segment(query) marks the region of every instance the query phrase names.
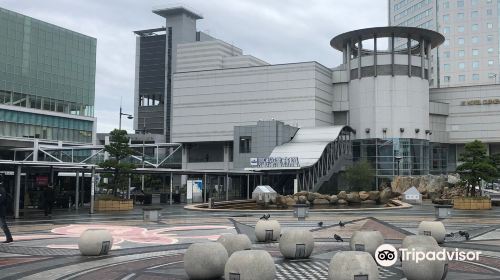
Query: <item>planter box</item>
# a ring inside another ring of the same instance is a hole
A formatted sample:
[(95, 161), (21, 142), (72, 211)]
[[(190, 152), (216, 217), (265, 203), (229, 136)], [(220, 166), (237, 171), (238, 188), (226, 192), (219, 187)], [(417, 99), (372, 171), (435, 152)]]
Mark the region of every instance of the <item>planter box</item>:
[(487, 210), (491, 209), (491, 199), (487, 198), (481, 198), (461, 197), (457, 197), (453, 199), (453, 207), (454, 209), (465, 210)]
[(118, 201), (108, 200), (97, 200), (95, 204), (95, 210), (98, 211), (125, 211), (132, 210), (133, 208), (133, 201), (131, 200)]

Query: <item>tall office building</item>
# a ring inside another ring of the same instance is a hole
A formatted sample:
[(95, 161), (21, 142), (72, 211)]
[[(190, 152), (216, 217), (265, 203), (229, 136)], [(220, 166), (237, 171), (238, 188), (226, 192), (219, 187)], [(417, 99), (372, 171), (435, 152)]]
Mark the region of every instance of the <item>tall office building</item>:
[(82, 34), (4, 9), (0, 7), (0, 157), (7, 157), (7, 148), (18, 147), (31, 147), (34, 139), (50, 143), (64, 142), (73, 144), (84, 143), (90, 144), (94, 140), (96, 120), (94, 116), (96, 50), (96, 39)]
[[(445, 43), (433, 52), (433, 66), (431, 70), (431, 78), (430, 82), (432, 87), (442, 87), (498, 83), (500, 76), (500, 64), (499, 57), (500, 51), (499, 13), (500, 5), (498, 0), (389, 0), (389, 25), (398, 26), (410, 26), (430, 29), (442, 33), (446, 39)], [(396, 42), (396, 48), (407, 44), (404, 40)]]
[(172, 74), (176, 72), (177, 50), (177, 44), (211, 40), (210, 36), (202, 32), (197, 32), (196, 23), (202, 16), (183, 7), (171, 7), (169, 8), (153, 10), (154, 13), (165, 18), (165, 23), (163, 27), (145, 30), (133, 31), (136, 35), (136, 50), (134, 116), (134, 129), (138, 131), (145, 130), (149, 133), (165, 135), (167, 141), (171, 141), (171, 107), (172, 85)]

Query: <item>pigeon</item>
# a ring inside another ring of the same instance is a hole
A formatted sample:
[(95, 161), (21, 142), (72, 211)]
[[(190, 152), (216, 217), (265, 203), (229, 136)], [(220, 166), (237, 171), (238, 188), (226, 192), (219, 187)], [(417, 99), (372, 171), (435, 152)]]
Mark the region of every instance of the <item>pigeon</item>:
[(268, 220), (270, 218), (270, 214), (266, 214), (268, 215), (265, 215), (265, 220)]
[(462, 236), (464, 236), (468, 233), (465, 231), (460, 231), (458, 233)]
[(318, 224), (319, 227), (322, 227), (323, 226), (323, 222), (321, 220)]
[(451, 234), (446, 234), (445, 237), (453, 237), (454, 235), (454, 233), (449, 233)]
[(345, 224), (341, 221), (339, 221), (339, 226), (341, 227), (345, 227)]
[(468, 240), (470, 239), (469, 233), (465, 232), (465, 235), (464, 235), (467, 241)]
[(261, 218), (260, 216), (260, 220), (266, 219), (266, 215), (264, 214)]
[(335, 234), (334, 235), (334, 239), (338, 242), (345, 242), (343, 240), (339, 235)]

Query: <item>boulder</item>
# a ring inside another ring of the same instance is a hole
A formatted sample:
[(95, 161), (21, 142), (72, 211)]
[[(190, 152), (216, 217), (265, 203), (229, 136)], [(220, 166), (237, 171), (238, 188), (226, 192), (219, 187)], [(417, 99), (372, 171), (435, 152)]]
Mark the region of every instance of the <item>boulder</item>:
[(392, 190), (391, 188), (385, 188), (380, 192), (380, 196), (379, 199), (381, 204), (385, 204), (386, 203), (391, 199), (393, 195)]
[(347, 201), (343, 199), (339, 199), (337, 202), (337, 204), (342, 205), (346, 205), (349, 203)]
[(294, 199), (290, 197), (286, 197), (285, 199), (286, 201), (286, 205), (291, 206), (296, 204), (295, 200)]
[(306, 197), (308, 198), (306, 199), (310, 202), (313, 202), (314, 200), (315, 198), (316, 200), (316, 194), (312, 192), (308, 193)]
[(460, 176), (457, 174), (448, 174), (447, 177), (447, 183), (453, 185), (455, 185), (459, 183), (460, 181)]
[(280, 207), (286, 206), (287, 205), (287, 201), (285, 197), (280, 195), (276, 197), (276, 205)]
[(347, 198), (347, 194), (346, 191), (340, 191), (337, 196), (340, 200), (341, 199), (345, 200)]
[(338, 202), (339, 198), (335, 195), (331, 195), (330, 198), (330, 204), (336, 204)]
[(377, 201), (380, 197), (380, 192), (378, 191), (370, 191), (369, 194), (369, 200), (372, 200)]
[(418, 229), (418, 235), (423, 235), (432, 236), (437, 242), (438, 243), (443, 243), (445, 238), (446, 232), (446, 230), (443, 223), (439, 221), (423, 221), (419, 224)]
[(375, 261), (371, 255), (367, 252), (351, 251), (340, 251), (335, 254), (330, 261), (328, 269), (328, 280), (335, 280), (356, 279), (360, 274), (367, 277), (357, 279), (379, 279), (379, 273), (377, 265)]
[(279, 248), (281, 253), (285, 258), (290, 259), (302, 259), (309, 258), (314, 248), (314, 238), (312, 233), (308, 230), (301, 230), (296, 229), (290, 230), (284, 232), (281, 237), (279, 243)]
[(369, 197), (369, 193), (365, 191), (360, 191), (359, 194), (360, 199), (363, 201), (368, 199)]
[(234, 252), (239, 251), (246, 250), (250, 250), (252, 246), (252, 244), (250, 240), (247, 235), (243, 234), (230, 234), (228, 235), (222, 235), (218, 238), (217, 242), (221, 243), (224, 247), (226, 250), (228, 254), (228, 256), (231, 256)]
[(326, 205), (330, 204), (330, 201), (327, 200), (323, 198), (318, 198), (313, 201), (313, 205)]
[(362, 251), (367, 252), (374, 256), (376, 250), (380, 245), (384, 244), (384, 238), (379, 231), (374, 231), (368, 230), (370, 231), (355, 231), (352, 236), (350, 240), (350, 249), (353, 251)]
[(224, 279), (248, 279), (271, 280), (276, 279), (276, 269), (273, 258), (271, 256), (267, 251), (261, 250), (248, 250), (244, 251), (238, 251), (231, 255), (226, 263), (224, 273)]
[(255, 228), (255, 234), (257, 241), (262, 242), (269, 242), (276, 241), (278, 240), (281, 233), (281, 227), (278, 221), (274, 220), (259, 220), (256, 225)]
[(302, 192), (298, 192), (293, 195), (296, 196), (298, 197), (301, 196), (307, 196), (308, 192), (306, 191), (300, 191)]
[(347, 202), (353, 204), (358, 203), (362, 202), (361, 201), (359, 194), (356, 192), (352, 192), (348, 194), (347, 195), (346, 200)]
[(298, 196), (298, 198), (297, 203), (300, 204), (306, 204), (307, 200), (306, 196), (302, 195), (300, 196)]
[(87, 256), (95, 256), (106, 255), (111, 250), (113, 243), (113, 238), (110, 232), (106, 229), (87, 229), (81, 234), (78, 240), (78, 247), (82, 255)]
[[(422, 260), (415, 260), (414, 258), (402, 259), (402, 268), (403, 272), (407, 279), (416, 280), (437, 280), (446, 279), (447, 271), (448, 271), (447, 266), (446, 260), (441, 260), (437, 259), (430, 260), (425, 258)], [(418, 254), (426, 254), (432, 252), (435, 254), (442, 250), (438, 247), (434, 246), (411, 244), (407, 249), (410, 251), (414, 251)]]

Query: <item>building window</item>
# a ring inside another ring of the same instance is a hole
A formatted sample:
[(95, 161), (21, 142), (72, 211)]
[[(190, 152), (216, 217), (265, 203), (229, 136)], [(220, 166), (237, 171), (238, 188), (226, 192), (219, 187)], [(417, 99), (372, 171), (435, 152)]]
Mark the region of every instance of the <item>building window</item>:
[(472, 77), (473, 82), (474, 81), (478, 81), (479, 79), (479, 74), (473, 74)]
[(460, 19), (464, 19), (464, 13), (457, 13), (457, 18)]
[(494, 61), (492, 60), (488, 60), (488, 64), (489, 66), (493, 66), (494, 65)]
[(240, 136), (239, 147), (239, 152), (242, 153), (251, 153), (251, 140), (252, 140), (251, 136)]
[(460, 31), (461, 33), (465, 31), (465, 30), (464, 26), (460, 26), (457, 28), (459, 33)]
[(449, 41), (450, 40), (446, 39), (443, 44), (446, 48), (447, 47), (449, 46)]
[(465, 68), (465, 63), (464, 62), (460, 62), (459, 64), (458, 62), (458, 66), (460, 70), (464, 70)]
[(449, 76), (444, 76), (444, 82), (449, 83), (451, 79), (451, 77)]
[(492, 42), (493, 40), (493, 36), (491, 35), (487, 35), (487, 42)]
[(460, 82), (464, 82), (465, 80), (465, 75), (459, 75), (458, 78)]
[(488, 29), (492, 29), (493, 28), (493, 24), (491, 23), (487, 23), (487, 27)]
[(464, 6), (464, 0), (458, 0), (457, 3), (457, 7), (459, 8), (463, 8)]
[(478, 4), (478, 0), (471, 0), (471, 4), (472, 6), (476, 6)]
[(446, 34), (450, 32), (450, 27), (444, 27), (443, 30), (443, 34)]
[(473, 24), (471, 29), (473, 30), (471, 31), (478, 31), (479, 27), (479, 25), (477, 24)]
[(449, 1), (445, 1), (443, 4), (443, 8), (447, 9), (450, 8), (450, 4)]
[(443, 22), (448, 22), (449, 20), (449, 15), (447, 14), (445, 15), (443, 15)]
[(492, 9), (487, 9), (487, 16), (492, 16)]
[(478, 44), (479, 42), (479, 37), (475, 36), (473, 37), (472, 38), (472, 43), (474, 44)]
[(465, 55), (465, 51), (463, 50), (459, 50), (457, 54), (459, 58), (460, 57), (464, 57)]
[(463, 45), (465, 43), (465, 39), (463, 38), (458, 38), (458, 43), (459, 45)]
[(473, 57), (474, 56), (478, 56), (479, 54), (479, 50), (477, 49), (473, 49), (472, 52)]
[(486, 0), (487, 5), (488, 4), (491, 4), (492, 2), (492, 0)]
[(479, 16), (479, 12), (477, 11), (472, 11), (471, 14), (471, 18), (473, 19), (477, 19)]
[(493, 48), (488, 48), (488, 54), (492, 54), (493, 52)]
[(443, 65), (444, 71), (449, 72), (451, 67), (450, 68), (450, 64), (445, 64)]
[(474, 69), (478, 69), (479, 67), (479, 61), (473, 61), (472, 64), (472, 68)]
[(450, 58), (450, 51), (446, 51), (443, 53), (445, 58)]

